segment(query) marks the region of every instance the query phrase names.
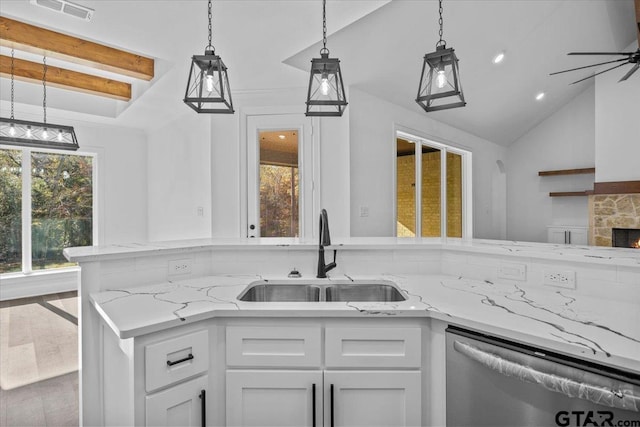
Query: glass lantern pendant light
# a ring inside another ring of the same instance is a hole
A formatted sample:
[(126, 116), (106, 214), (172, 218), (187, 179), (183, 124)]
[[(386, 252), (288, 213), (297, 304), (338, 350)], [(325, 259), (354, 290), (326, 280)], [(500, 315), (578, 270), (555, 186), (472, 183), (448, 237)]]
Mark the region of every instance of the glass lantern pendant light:
[(329, 58), (329, 51), (326, 46), (327, 42), (326, 31), (326, 0), (323, 0), (323, 47), (320, 51), (321, 58), (313, 58), (312, 61), (308, 91), (306, 105), (306, 116), (342, 116), (347, 104), (344, 88), (339, 59), (335, 58)]
[(234, 113), (227, 71), (227, 68), (220, 57), (215, 54), (215, 49), (212, 44), (212, 1), (208, 0), (208, 45), (206, 46), (204, 55), (193, 55), (187, 86), (185, 94), (184, 102), (198, 113), (230, 114)]
[(455, 54), (453, 48), (447, 48), (446, 43), (442, 38), (443, 31), (442, 6), (442, 0), (439, 0), (439, 34), (440, 38), (436, 45), (436, 51), (425, 55), (416, 102), (427, 112), (466, 106), (462, 89), (458, 64), (458, 59)]
[(46, 76), (47, 70), (46, 57), (43, 58), (43, 76), (42, 80), (43, 88), (43, 107), (44, 117), (43, 122), (37, 122), (18, 120), (14, 119), (14, 51), (12, 48), (11, 55), (11, 118), (0, 118), (0, 144), (51, 149), (59, 149), (76, 151), (79, 147), (73, 127), (47, 123), (46, 108)]

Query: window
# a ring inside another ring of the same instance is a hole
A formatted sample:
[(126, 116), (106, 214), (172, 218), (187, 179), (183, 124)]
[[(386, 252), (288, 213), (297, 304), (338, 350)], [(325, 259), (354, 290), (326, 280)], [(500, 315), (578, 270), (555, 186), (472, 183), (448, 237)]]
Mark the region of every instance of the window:
[(401, 132), (397, 132), (396, 137), (396, 236), (401, 237), (471, 237), (470, 169), (472, 153)]
[(94, 202), (94, 159), (92, 155), (61, 154), (50, 152), (39, 152), (29, 149), (0, 149), (0, 273), (20, 272), (27, 273), (32, 271), (65, 267), (73, 265), (67, 262), (62, 253), (63, 249), (70, 246), (87, 246), (93, 244)]

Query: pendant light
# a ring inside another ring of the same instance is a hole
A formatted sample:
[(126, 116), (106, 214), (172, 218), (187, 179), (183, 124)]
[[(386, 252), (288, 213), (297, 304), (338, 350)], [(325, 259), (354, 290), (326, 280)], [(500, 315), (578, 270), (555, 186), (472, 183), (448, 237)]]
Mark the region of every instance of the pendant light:
[(185, 94), (184, 102), (198, 113), (230, 114), (234, 113), (228, 78), (227, 69), (220, 56), (216, 55), (214, 46), (212, 44), (212, 1), (208, 0), (208, 44), (205, 49), (204, 55), (193, 55), (188, 81)]
[(436, 45), (436, 51), (425, 55), (416, 102), (427, 112), (466, 106), (462, 90), (458, 65), (458, 59), (455, 54), (453, 48), (447, 48), (446, 43), (442, 38), (443, 33), (442, 0), (439, 0), (439, 34), (440, 38)]
[(44, 115), (43, 122), (37, 122), (18, 120), (14, 119), (14, 51), (12, 48), (11, 55), (11, 116), (9, 119), (0, 117), (0, 144), (15, 145), (25, 147), (32, 147), (50, 149), (59, 149), (75, 151), (79, 148), (75, 133), (74, 128), (70, 126), (59, 125), (47, 123), (46, 110), (46, 76), (47, 70), (46, 57), (43, 58), (43, 76), (42, 80), (43, 88), (43, 111)]
[(329, 58), (329, 51), (326, 46), (327, 42), (326, 15), (326, 0), (323, 0), (323, 47), (320, 51), (321, 58), (313, 58), (312, 61), (308, 91), (306, 105), (306, 116), (342, 116), (347, 104), (344, 88), (339, 59), (335, 58)]

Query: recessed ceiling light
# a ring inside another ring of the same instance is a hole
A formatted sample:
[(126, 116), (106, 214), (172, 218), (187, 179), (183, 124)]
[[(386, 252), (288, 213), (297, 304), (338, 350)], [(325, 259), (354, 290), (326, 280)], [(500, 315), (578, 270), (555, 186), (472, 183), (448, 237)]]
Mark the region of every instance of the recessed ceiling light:
[(502, 62), (503, 61), (505, 56), (504, 52), (500, 52), (493, 58), (493, 62), (494, 64), (498, 64)]
[(278, 139), (284, 140), (286, 138), (285, 135), (282, 134), (278, 136), (280, 138)]
[(545, 93), (543, 92), (541, 92), (537, 94), (535, 98), (538, 101), (542, 100), (545, 96)]

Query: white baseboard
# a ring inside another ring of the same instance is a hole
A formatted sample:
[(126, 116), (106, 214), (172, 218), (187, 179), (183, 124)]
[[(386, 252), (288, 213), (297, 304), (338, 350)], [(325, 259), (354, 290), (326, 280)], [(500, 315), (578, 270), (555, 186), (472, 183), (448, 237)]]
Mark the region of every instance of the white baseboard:
[(0, 277), (0, 301), (64, 292), (69, 291), (78, 290), (80, 275), (80, 268), (76, 267), (70, 268), (39, 271), (28, 274), (16, 273), (5, 274)]

